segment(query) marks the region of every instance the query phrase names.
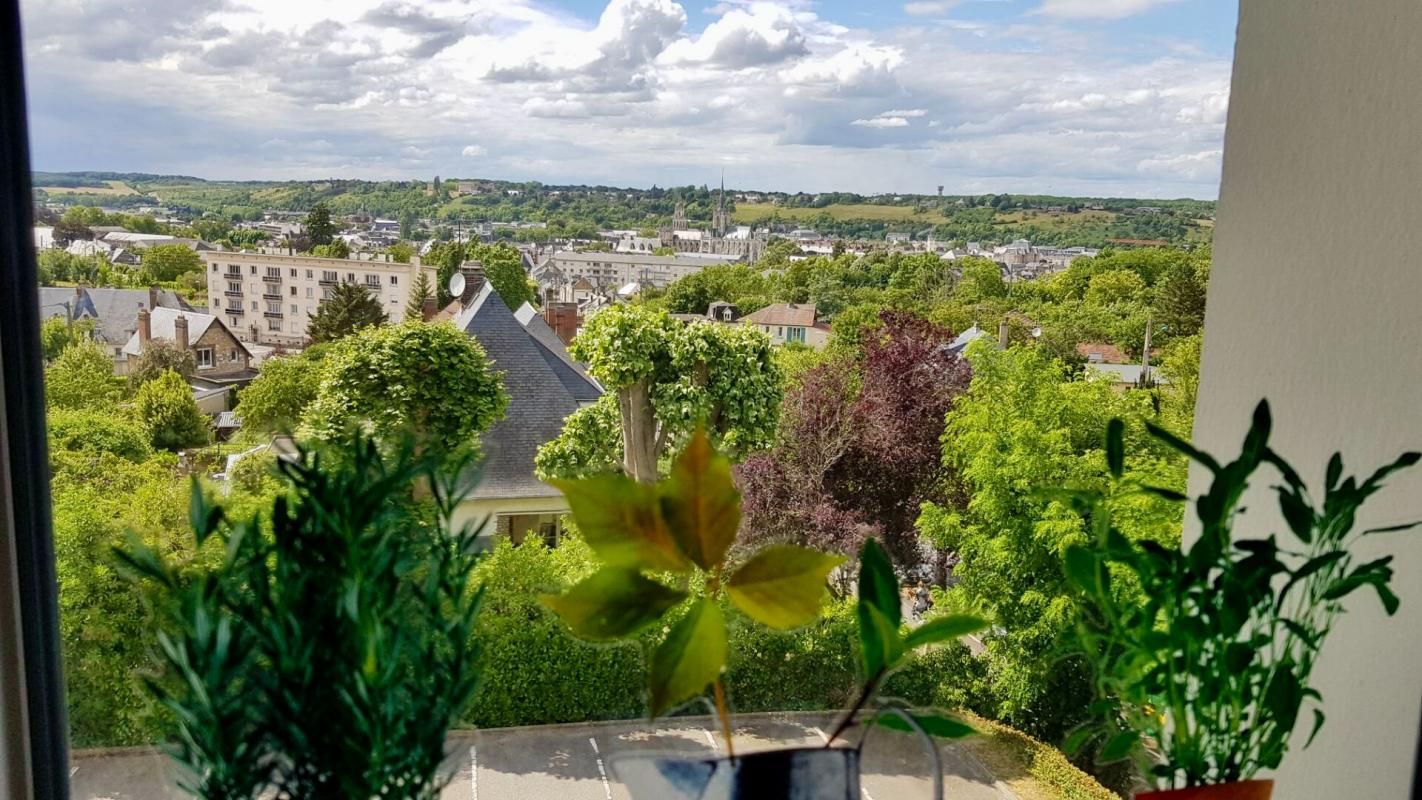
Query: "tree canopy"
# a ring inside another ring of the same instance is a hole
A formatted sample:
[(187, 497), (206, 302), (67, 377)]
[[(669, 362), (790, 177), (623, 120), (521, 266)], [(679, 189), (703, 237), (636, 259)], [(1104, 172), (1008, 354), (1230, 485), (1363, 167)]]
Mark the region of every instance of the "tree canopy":
[[(640, 481), (656, 480), (662, 456), (682, 445), (697, 426), (705, 426), (719, 451), (735, 459), (768, 446), (773, 439), (782, 393), (782, 380), (767, 337), (751, 326), (698, 323), (687, 325), (671, 319), (662, 311), (634, 304), (608, 307), (590, 318), (570, 348), (571, 355), (588, 364), (588, 371), (616, 396), (625, 472)], [(538, 465), (541, 475), (572, 476), (598, 471), (616, 458), (602, 448), (596, 454), (567, 440), (593, 423), (590, 414), (608, 414), (605, 406), (596, 413), (584, 408), (570, 420), (560, 438), (540, 451)], [(606, 417), (599, 417), (597, 430), (605, 430)], [(581, 456), (586, 460), (572, 461), (569, 456)]]
[(387, 315), (376, 296), (362, 285), (352, 282), (342, 282), (333, 288), (331, 297), (322, 301), (308, 323), (307, 335), (314, 342), (318, 343), (334, 341), (348, 336), (364, 328), (383, 325), (387, 320)]
[(157, 377), (139, 387), (134, 398), (135, 412), (148, 434), (154, 449), (179, 450), (206, 444), (210, 439), (210, 423), (198, 408), (191, 388), (178, 372), (167, 370)]
[(333, 441), (345, 435), (353, 425), (367, 425), (379, 436), (388, 438), (409, 431), (422, 446), (435, 446), (451, 452), (476, 445), (476, 437), (503, 416), (508, 401), (500, 379), (478, 342), (449, 323), (425, 324), (413, 320), (399, 325), (367, 328), (343, 340), (330, 351), (319, 391), (304, 420), (309, 430), (321, 438)]
[(116, 405), (122, 396), (122, 382), (113, 375), (114, 360), (101, 346), (91, 340), (80, 340), (67, 346), (45, 371), (46, 403), (52, 407), (79, 409), (109, 409)]
[(468, 250), (468, 257), (481, 262), (488, 280), (509, 308), (514, 311), (526, 302), (537, 304), (536, 291), (530, 283), (523, 266), (522, 257), (518, 249), (507, 243), (502, 242), (492, 244), (474, 243)]
[(179, 347), (175, 341), (164, 339), (151, 339), (143, 348), (142, 353), (134, 359), (128, 375), (131, 386), (135, 388), (155, 379), (168, 371), (175, 371), (185, 380), (193, 375), (196, 369), (196, 360), (191, 350)]
[(305, 232), (312, 245), (330, 245), (334, 236), (338, 228), (332, 220), (330, 209), (324, 202), (318, 202), (311, 209), (305, 220)]
[(148, 283), (159, 283), (176, 281), (181, 275), (191, 272), (201, 272), (204, 268), (204, 263), (195, 251), (182, 244), (157, 244), (144, 249), (141, 255), (140, 272), (141, 280)]
[(258, 376), (238, 393), (236, 410), (245, 430), (268, 431), (294, 430), (307, 409), (316, 399), (324, 372), (327, 347), (319, 345), (313, 345), (297, 355), (269, 357), (259, 367)]

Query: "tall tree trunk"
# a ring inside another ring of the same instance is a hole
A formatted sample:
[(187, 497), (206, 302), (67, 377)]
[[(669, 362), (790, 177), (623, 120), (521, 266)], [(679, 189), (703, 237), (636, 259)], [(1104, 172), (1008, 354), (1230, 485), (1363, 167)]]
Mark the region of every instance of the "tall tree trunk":
[(650, 398), (650, 378), (645, 377), (634, 383), (619, 389), (619, 406), (622, 424), (624, 453), (624, 470), (631, 477), (640, 482), (655, 482), (658, 477), (656, 442), (656, 422)]

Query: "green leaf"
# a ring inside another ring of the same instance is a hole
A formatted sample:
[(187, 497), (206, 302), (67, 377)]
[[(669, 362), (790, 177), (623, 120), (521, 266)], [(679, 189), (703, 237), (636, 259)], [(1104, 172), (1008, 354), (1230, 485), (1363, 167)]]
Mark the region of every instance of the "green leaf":
[(655, 718), (681, 703), (702, 693), (706, 687), (718, 678), (726, 663), (728, 644), (723, 615), (715, 602), (704, 598), (697, 601), (688, 612), (672, 629), (653, 654), (649, 671), (651, 699), (651, 716)]
[(1303, 748), (1306, 749), (1311, 745), (1324, 723), (1326, 718), (1324, 713), (1320, 709), (1314, 708), (1312, 711), (1314, 718), (1313, 724), (1309, 735)]
[(1123, 731), (1112, 736), (1102, 749), (1098, 757), (1099, 761), (1104, 763), (1119, 760), (1127, 757), (1140, 741), (1140, 735), (1134, 731)]
[(1069, 548), (1065, 553), (1064, 568), (1068, 580), (1078, 588), (1094, 597), (1099, 594), (1100, 589), (1098, 578), (1099, 570), (1098, 562), (1095, 552), (1088, 548), (1077, 545)]
[(1338, 482), (1341, 476), (1343, 466), (1341, 453), (1335, 452), (1331, 457), (1328, 463), (1326, 471), (1325, 490), (1330, 493)]
[(1124, 428), (1124, 422), (1119, 418), (1113, 418), (1108, 422), (1105, 439), (1105, 449), (1108, 468), (1113, 477), (1120, 478), (1124, 471), (1124, 461), (1125, 457), (1123, 440)]
[[(930, 736), (945, 739), (960, 739), (977, 734), (977, 730), (962, 720), (952, 716), (935, 712), (921, 712), (911, 711), (908, 712), (915, 722)], [(880, 714), (875, 720), (880, 727), (903, 732), (912, 732), (911, 728), (906, 720), (894, 714)]]
[(766, 547), (739, 568), (725, 584), (727, 595), (739, 609), (757, 621), (770, 627), (785, 630), (803, 625), (818, 619), (828, 573), (843, 562), (844, 558), (796, 546), (779, 545)]
[(1152, 486), (1143, 486), (1141, 488), (1142, 492), (1154, 495), (1169, 501), (1182, 502), (1188, 500), (1187, 495), (1175, 490), (1164, 487)]
[(1302, 496), (1280, 488), (1278, 494), (1280, 509), (1290, 528), (1299, 539), (1306, 544), (1311, 542), (1315, 523), (1315, 515), (1313, 510), (1305, 501)]
[(1240, 460), (1252, 467), (1261, 461), (1267, 451), (1267, 442), (1272, 429), (1272, 419), (1268, 402), (1265, 398), (1259, 402), (1253, 413), (1251, 426), (1246, 435), (1243, 445)]
[(869, 537), (861, 548), (860, 563), (860, 572), (858, 586), (860, 604), (868, 603), (879, 611), (895, 631), (902, 622), (898, 582), (888, 557), (876, 540)]
[(605, 567), (559, 595), (542, 595), (541, 601), (559, 615), (577, 637), (597, 641), (617, 640), (632, 635), (656, 620), (687, 597), (686, 593), (663, 585), (647, 578), (634, 569), (615, 567)]
[(988, 621), (977, 616), (965, 614), (956, 614), (933, 619), (911, 630), (904, 639), (905, 649), (912, 650), (925, 645), (953, 640), (982, 630), (988, 627)]
[(672, 535), (689, 558), (703, 569), (710, 570), (722, 563), (740, 525), (740, 496), (734, 485), (729, 461), (715, 453), (703, 429), (699, 428), (675, 462), (669, 479), (663, 486), (663, 511)]
[(1363, 535), (1398, 532), (1411, 529), (1422, 525), (1422, 520), (1419, 521), (1369, 529), (1363, 531)]
[(1069, 756), (1075, 756), (1080, 752), (1084, 745), (1096, 737), (1098, 732), (1094, 727), (1084, 726), (1078, 728), (1068, 735), (1062, 745), (1062, 752)]
[(555, 479), (549, 482), (564, 493), (582, 536), (594, 552), (609, 565), (684, 572), (691, 566), (666, 526), (659, 504), (656, 487), (640, 483), (620, 474), (606, 474), (578, 480)]
[(895, 666), (903, 654), (903, 645), (896, 626), (889, 621), (876, 607), (861, 600), (856, 607), (861, 648), (861, 655), (867, 678), (872, 678), (880, 673)]

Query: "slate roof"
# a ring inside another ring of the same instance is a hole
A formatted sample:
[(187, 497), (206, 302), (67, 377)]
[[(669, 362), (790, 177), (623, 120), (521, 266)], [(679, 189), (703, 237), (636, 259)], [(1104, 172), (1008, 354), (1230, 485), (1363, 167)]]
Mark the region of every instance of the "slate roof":
[[(182, 311), (160, 307), (150, 311), (150, 328), (151, 338), (155, 340), (174, 340), (175, 319), (181, 314), (188, 320), (188, 340), (190, 344), (195, 342), (215, 323), (221, 326), (221, 322), (211, 315), (192, 311)], [(136, 330), (123, 347), (123, 354), (131, 356), (141, 355), (142, 350)], [(135, 312), (135, 320), (133, 324), (137, 325)]]
[[(138, 309), (147, 307), (149, 302), (149, 290), (140, 289), (84, 288), (80, 290), (88, 302), (79, 301), (79, 318), (96, 319), (99, 338), (105, 343), (115, 345), (125, 344), (135, 331)], [(61, 304), (67, 302), (75, 306), (76, 289), (68, 287), (39, 287), (40, 318), (63, 316), (67, 313)], [(158, 307), (192, 311), (191, 307), (171, 290), (159, 290)]]
[[(453, 322), (477, 340), (502, 376), (509, 403), (506, 415), (483, 436), (483, 478), (468, 498), (473, 499), (497, 499), (560, 496), (557, 490), (534, 477), (534, 457), (539, 447), (560, 435), (565, 418), (580, 407), (580, 396), (595, 400), (601, 390), (582, 377), (557, 352), (540, 339), (517, 319), (487, 281), (468, 307), (460, 310)], [(589, 385), (575, 392), (568, 387), (575, 376)]]
[(558, 335), (526, 301), (514, 315), (518, 319), (539, 346), (548, 363), (568, 391), (578, 402), (595, 402), (602, 393), (598, 385), (587, 373), (583, 365), (571, 358)]

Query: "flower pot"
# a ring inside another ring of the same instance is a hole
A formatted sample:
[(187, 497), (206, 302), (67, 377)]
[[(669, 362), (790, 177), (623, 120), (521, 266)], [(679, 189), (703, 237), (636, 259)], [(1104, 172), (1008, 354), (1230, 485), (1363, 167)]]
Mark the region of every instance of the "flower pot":
[(1135, 795), (1136, 800), (1271, 800), (1273, 780), (1249, 780), (1240, 782), (1199, 787), (1141, 793)]
[(805, 748), (768, 751), (728, 758), (690, 759), (668, 755), (631, 753), (615, 755), (609, 759), (610, 771), (627, 789), (633, 800), (825, 800), (860, 800), (860, 752), (850, 748)]

